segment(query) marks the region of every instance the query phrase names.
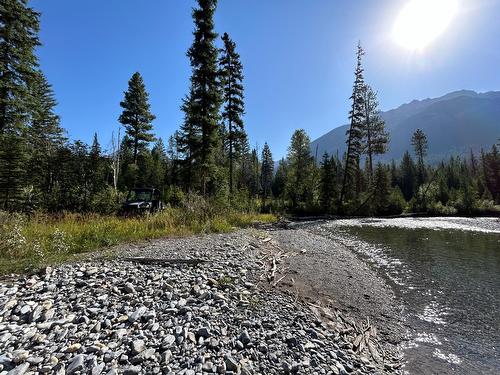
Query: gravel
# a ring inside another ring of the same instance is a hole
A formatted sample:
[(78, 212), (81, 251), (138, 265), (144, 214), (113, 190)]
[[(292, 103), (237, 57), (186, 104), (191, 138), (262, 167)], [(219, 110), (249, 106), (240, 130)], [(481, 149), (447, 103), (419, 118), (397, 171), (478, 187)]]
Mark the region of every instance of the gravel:
[[(229, 234), (154, 241), (142, 244), (121, 246), (105, 253), (93, 254), (91, 260), (46, 269), (43, 273), (26, 276), (13, 276), (0, 281), (0, 374), (174, 374), (183, 375), (216, 374), (356, 374), (398, 373), (399, 364), (390, 358), (377, 361), (356, 351), (351, 332), (342, 332), (325, 324), (303, 299), (286, 291), (271, 287), (263, 275), (266, 263), (263, 257), (268, 256), (278, 244), (266, 238), (275, 234), (264, 230), (244, 230)], [(160, 259), (196, 258), (207, 261), (196, 265), (165, 263)], [(159, 260), (146, 264), (126, 260), (137, 256)], [(116, 257), (108, 260), (110, 253)]]

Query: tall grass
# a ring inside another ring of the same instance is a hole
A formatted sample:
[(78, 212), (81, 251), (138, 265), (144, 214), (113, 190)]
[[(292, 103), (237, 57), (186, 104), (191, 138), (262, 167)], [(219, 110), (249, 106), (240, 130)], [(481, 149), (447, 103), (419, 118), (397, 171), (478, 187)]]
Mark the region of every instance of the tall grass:
[(275, 216), (252, 213), (242, 213), (224, 210), (219, 211), (206, 207), (192, 207), (188, 205), (182, 208), (168, 208), (157, 214), (143, 217), (125, 218), (92, 214), (77, 214), (67, 213), (54, 216), (39, 214), (31, 217), (0, 212), (0, 274), (34, 271), (42, 266), (66, 261), (75, 255), (92, 251), (117, 244), (155, 238), (174, 236), (184, 236), (193, 234), (215, 232), (228, 232), (237, 227), (246, 227), (256, 222), (272, 222), (276, 220)]

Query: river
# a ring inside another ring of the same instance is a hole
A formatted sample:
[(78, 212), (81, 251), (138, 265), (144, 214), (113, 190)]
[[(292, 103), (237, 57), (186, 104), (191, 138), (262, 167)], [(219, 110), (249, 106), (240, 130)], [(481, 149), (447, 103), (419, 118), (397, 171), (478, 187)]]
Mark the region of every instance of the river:
[(394, 219), (359, 219), (331, 221), (323, 224), (323, 228), (354, 251), (380, 272), (393, 288), (404, 309), (403, 313), (408, 329), (408, 341), (402, 345), (406, 360), (405, 370), (410, 374), (500, 374), (500, 220), (495, 218), (398, 218)]

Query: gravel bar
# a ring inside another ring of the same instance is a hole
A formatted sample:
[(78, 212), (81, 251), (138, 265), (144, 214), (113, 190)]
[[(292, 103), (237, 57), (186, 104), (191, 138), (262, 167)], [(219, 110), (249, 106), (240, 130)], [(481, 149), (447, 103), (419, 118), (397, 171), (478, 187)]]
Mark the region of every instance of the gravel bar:
[[(173, 374), (186, 375), (209, 374), (374, 374), (400, 373), (401, 359), (396, 349), (388, 349), (387, 344), (378, 342), (375, 326), (354, 319), (338, 304), (347, 298), (335, 299), (335, 287), (330, 290), (323, 286), (322, 300), (312, 301), (308, 289), (291, 287), (314, 281), (303, 277), (295, 270), (303, 263), (306, 270), (311, 270), (312, 248), (324, 249), (326, 239), (315, 238), (313, 234), (294, 230), (276, 230), (272, 227), (178, 239), (163, 239), (117, 247), (53, 269), (48, 266), (43, 272), (32, 275), (4, 277), (0, 282), (0, 374), (128, 374)], [(364, 311), (362, 306), (354, 311), (357, 317)], [(325, 297), (329, 292), (332, 299), (328, 304)]]

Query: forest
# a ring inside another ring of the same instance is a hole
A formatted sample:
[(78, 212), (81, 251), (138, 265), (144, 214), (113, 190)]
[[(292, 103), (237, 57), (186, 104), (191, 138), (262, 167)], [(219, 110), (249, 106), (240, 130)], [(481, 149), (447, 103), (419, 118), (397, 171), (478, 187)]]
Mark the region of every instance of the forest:
[(380, 116), (376, 90), (365, 82), (363, 64), (364, 49), (358, 44), (350, 113), (350, 126), (346, 136), (347, 152), (343, 155), (314, 155), (307, 132), (301, 128), (293, 133), (287, 155), (276, 164), (267, 142), (262, 149), (252, 148), (246, 133), (245, 120), (244, 69), (236, 44), (226, 32), (220, 37), (215, 28), (216, 0), (198, 0), (198, 5), (192, 12), (194, 27), (192, 44), (187, 53), (191, 68), (190, 88), (180, 103), (185, 120), (166, 142), (155, 136), (155, 116), (150, 107), (148, 90), (139, 71), (130, 77), (120, 105), (122, 112), (118, 119), (123, 129), (112, 133), (112, 150), (103, 150), (98, 139), (111, 136), (105, 128), (89, 145), (79, 140), (69, 140), (57, 112), (54, 91), (40, 67), (36, 51), (42, 44), (39, 37), (40, 14), (30, 7), (27, 0), (5, 0), (0, 5), (0, 202), (3, 210), (2, 229), (11, 233), (12, 214), (25, 220), (46, 220), (79, 214), (112, 216), (118, 212), (128, 190), (135, 187), (154, 187), (160, 190), (167, 209), (195, 212), (206, 220), (207, 212), (252, 214), (261, 213), (281, 214), (378, 215), (396, 215), (406, 213), (465, 215), (498, 213), (500, 201), (500, 154), (497, 145), (465, 157), (455, 156), (434, 166), (425, 162), (429, 140), (420, 129), (412, 137), (413, 148), (388, 165), (378, 161), (390, 145), (390, 137)]

